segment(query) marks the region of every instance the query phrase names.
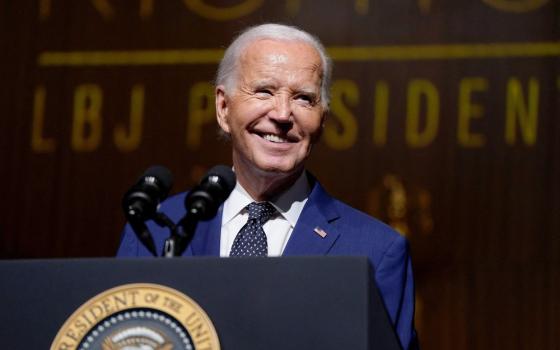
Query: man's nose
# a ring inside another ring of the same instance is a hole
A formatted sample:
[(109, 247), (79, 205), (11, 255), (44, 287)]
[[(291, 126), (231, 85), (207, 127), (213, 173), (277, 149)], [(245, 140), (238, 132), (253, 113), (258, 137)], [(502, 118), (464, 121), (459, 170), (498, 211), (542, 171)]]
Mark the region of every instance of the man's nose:
[(278, 122), (283, 124), (292, 122), (292, 111), (291, 100), (289, 96), (283, 95), (278, 95), (275, 99), (275, 104), (273, 113), (271, 113), (271, 118)]

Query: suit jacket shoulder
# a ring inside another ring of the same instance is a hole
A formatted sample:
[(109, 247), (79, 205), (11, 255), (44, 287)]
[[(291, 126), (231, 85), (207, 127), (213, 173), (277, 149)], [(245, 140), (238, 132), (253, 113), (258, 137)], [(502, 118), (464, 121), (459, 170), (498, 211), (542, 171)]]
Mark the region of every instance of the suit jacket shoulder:
[(348, 205), (338, 200), (333, 199), (334, 205), (341, 214), (338, 220), (333, 223), (341, 233), (341, 235), (337, 244), (337, 249), (343, 249), (353, 253), (352, 255), (364, 255), (372, 257), (372, 262), (374, 266), (378, 266), (383, 256), (397, 240), (403, 240), (403, 237), (392, 228), (379, 220)]
[[(367, 256), (374, 270), (373, 276), (395, 330), (404, 349), (414, 348), (416, 337), (414, 327), (414, 282), (408, 244), (406, 239), (386, 224), (332, 197), (326, 193), (318, 182), (314, 182), (312, 191), (296, 225), (283, 255), (314, 254), (341, 255), (350, 255)], [(324, 235), (313, 234), (316, 229), (323, 231)]]

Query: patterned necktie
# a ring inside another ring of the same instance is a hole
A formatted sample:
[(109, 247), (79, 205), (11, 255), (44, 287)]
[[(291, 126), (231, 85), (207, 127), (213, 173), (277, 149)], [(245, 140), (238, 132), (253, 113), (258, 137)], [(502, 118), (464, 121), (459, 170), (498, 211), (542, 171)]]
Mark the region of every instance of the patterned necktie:
[(268, 252), (267, 238), (262, 226), (266, 223), (276, 210), (270, 203), (266, 202), (259, 203), (253, 202), (246, 207), (249, 213), (249, 218), (246, 224), (241, 228), (234, 241), (230, 254), (231, 257), (256, 256), (267, 256)]

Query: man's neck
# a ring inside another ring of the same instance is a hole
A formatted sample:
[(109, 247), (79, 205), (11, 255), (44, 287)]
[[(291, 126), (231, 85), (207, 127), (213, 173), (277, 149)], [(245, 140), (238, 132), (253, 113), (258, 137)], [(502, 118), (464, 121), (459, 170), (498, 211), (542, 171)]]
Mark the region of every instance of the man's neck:
[(287, 174), (271, 173), (260, 171), (247, 171), (235, 168), (237, 180), (254, 200), (258, 202), (265, 201), (269, 201), (292, 186), (302, 173), (303, 169), (293, 173)]

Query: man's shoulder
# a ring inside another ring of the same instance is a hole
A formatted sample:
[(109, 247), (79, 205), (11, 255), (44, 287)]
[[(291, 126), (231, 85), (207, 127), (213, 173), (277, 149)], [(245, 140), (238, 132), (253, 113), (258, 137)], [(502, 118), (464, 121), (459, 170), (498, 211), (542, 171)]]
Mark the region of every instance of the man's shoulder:
[(340, 220), (343, 224), (356, 229), (359, 231), (365, 231), (385, 236), (388, 238), (395, 238), (401, 235), (391, 227), (385, 223), (369, 214), (357, 209), (338, 199), (333, 198), (333, 204), (337, 209), (340, 214)]
[(388, 225), (380, 220), (349, 205), (337, 199), (333, 199), (333, 204), (337, 209), (340, 215), (333, 223), (340, 235), (335, 250), (337, 254), (347, 254), (366, 255), (370, 257), (374, 267), (378, 267), (384, 256), (388, 255), (403, 256), (408, 253), (408, 242), (405, 237)]
[(336, 213), (331, 215), (334, 219), (331, 223), (340, 234), (338, 242), (336, 246), (340, 253), (348, 253), (366, 255), (373, 257), (374, 265), (392, 247), (400, 251), (407, 251), (407, 241), (403, 236), (387, 224), (376, 218), (326, 193), (324, 189), (320, 187), (315, 187), (314, 199), (321, 208)]
[(361, 232), (366, 231), (385, 236), (388, 238), (395, 238), (401, 236), (394, 229), (380, 220), (362, 211), (357, 209), (327, 193), (318, 181), (313, 184), (313, 190), (310, 199), (325, 209), (334, 212), (337, 216), (336, 221), (339, 226), (342, 225), (349, 230)]

